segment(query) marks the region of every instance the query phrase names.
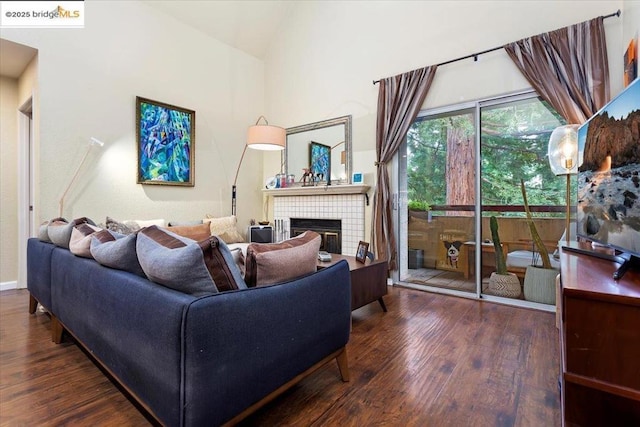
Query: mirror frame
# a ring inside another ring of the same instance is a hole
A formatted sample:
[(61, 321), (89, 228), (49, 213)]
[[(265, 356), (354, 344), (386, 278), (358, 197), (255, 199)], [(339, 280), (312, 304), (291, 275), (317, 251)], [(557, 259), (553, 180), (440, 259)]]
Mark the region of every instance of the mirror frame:
[(344, 135), (346, 159), (345, 160), (345, 166), (346, 184), (351, 184), (352, 176), (352, 115), (348, 115), (335, 118), (306, 124), (289, 128), (286, 129), (287, 143), (283, 151), (281, 160), (284, 167), (284, 173), (289, 175), (288, 148), (288, 136), (291, 135), (339, 125), (343, 124), (345, 127), (345, 135)]

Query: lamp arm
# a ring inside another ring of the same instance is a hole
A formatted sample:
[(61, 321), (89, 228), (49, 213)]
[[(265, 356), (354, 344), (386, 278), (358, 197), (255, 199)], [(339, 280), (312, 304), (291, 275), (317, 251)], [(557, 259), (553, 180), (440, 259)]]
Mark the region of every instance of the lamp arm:
[(240, 160), (238, 165), (233, 183), (234, 188), (236, 185), (239, 174), (240, 169), (245, 155), (247, 149), (247, 145), (245, 144)]
[(238, 164), (235, 176), (232, 187), (232, 215), (236, 215), (236, 185), (240, 169), (247, 149), (247, 144), (245, 144), (240, 160)]
[(68, 192), (77, 178), (81, 169), (87, 158), (93, 145), (89, 145), (84, 155), (73, 176), (68, 185), (64, 191), (59, 201), (59, 217), (62, 217), (63, 210), (64, 200)]

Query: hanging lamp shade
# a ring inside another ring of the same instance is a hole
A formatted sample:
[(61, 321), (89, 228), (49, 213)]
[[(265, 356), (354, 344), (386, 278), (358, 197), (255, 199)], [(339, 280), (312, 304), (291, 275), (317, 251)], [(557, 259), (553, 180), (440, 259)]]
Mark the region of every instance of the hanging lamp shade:
[[(250, 148), (260, 150), (282, 150), (285, 148), (286, 140), (286, 130), (281, 127), (269, 125), (265, 118), (261, 116), (256, 123), (256, 125), (250, 126), (247, 133), (247, 146)], [(265, 124), (259, 124), (260, 119), (264, 119)]]
[(578, 143), (577, 130), (580, 125), (565, 125), (556, 128), (552, 133), (548, 145), (548, 155), (550, 167), (552, 171), (555, 175), (564, 175), (577, 173), (578, 161)]

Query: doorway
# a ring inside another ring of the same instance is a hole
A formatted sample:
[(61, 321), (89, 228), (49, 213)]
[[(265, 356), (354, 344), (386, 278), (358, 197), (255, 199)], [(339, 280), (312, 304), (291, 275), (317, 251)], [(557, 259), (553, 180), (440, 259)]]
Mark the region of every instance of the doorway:
[(30, 97), (23, 105), (18, 108), (18, 119), (19, 123), (18, 136), (19, 175), (18, 180), (18, 251), (19, 249), (18, 262), (19, 266), (18, 273), (17, 288), (26, 288), (27, 271), (26, 264), (26, 248), (28, 238), (36, 235), (35, 229), (34, 206), (34, 181), (33, 177), (34, 163), (33, 157), (34, 149), (33, 104), (33, 97)]

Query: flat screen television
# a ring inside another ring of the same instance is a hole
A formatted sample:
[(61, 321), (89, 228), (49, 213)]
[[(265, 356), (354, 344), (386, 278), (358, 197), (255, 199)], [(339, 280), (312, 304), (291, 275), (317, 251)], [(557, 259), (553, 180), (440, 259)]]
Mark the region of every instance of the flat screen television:
[(629, 267), (640, 264), (640, 79), (636, 79), (586, 122), (578, 128), (578, 147), (579, 151), (577, 185), (577, 236), (617, 250), (623, 264), (613, 278), (620, 278)]

